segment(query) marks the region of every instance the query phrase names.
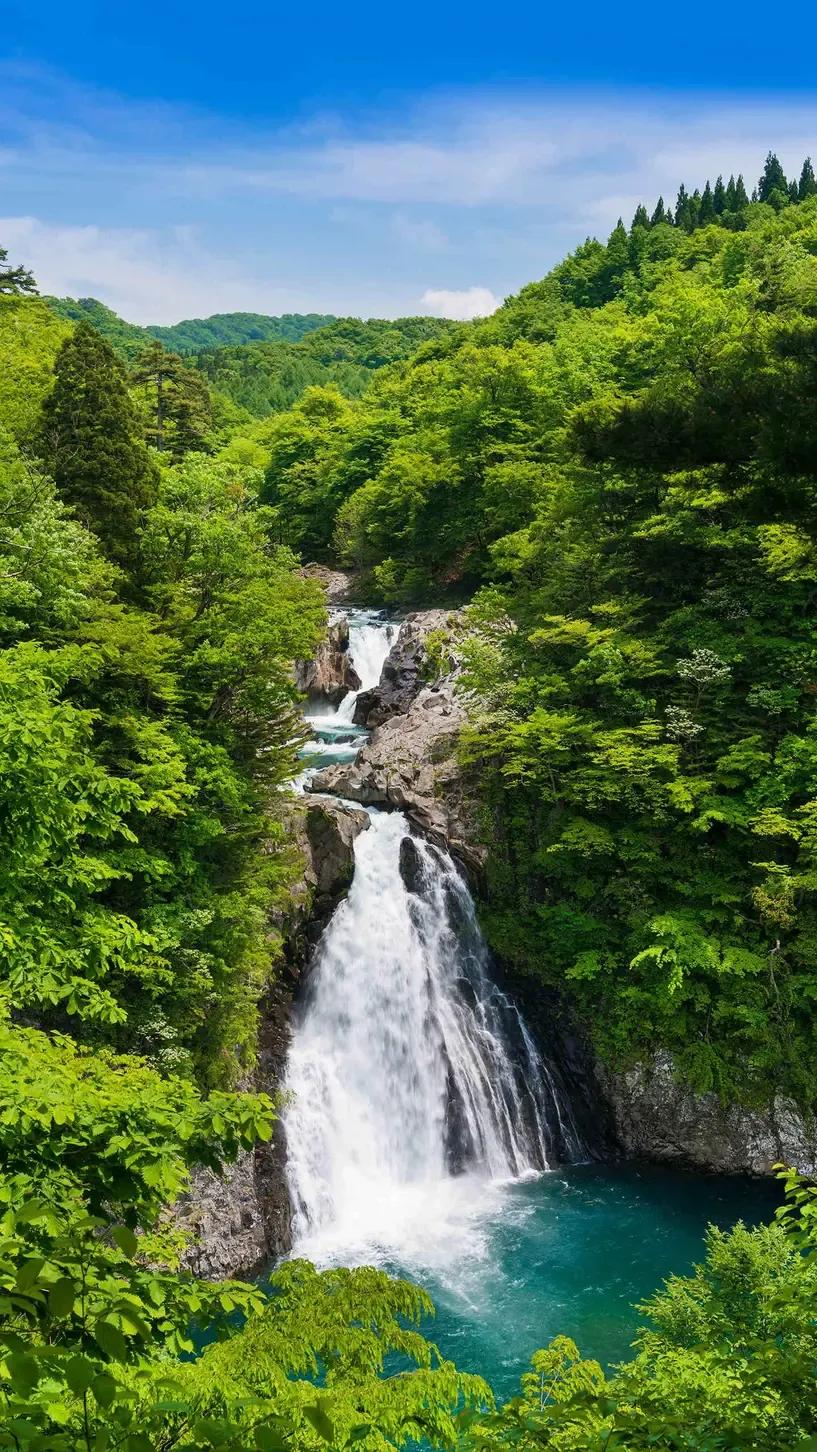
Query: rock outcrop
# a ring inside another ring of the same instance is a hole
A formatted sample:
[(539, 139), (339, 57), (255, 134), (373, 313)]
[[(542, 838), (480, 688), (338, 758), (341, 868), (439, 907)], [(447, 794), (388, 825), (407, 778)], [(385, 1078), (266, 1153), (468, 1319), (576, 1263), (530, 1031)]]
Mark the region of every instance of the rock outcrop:
[(348, 804), (309, 793), (295, 804), (290, 818), (305, 861), (303, 879), (308, 895), (308, 915), (304, 928), (310, 942), (316, 938), (351, 884), (354, 871), (354, 844), (357, 837), (371, 825), (367, 813)]
[(355, 669), (349, 651), (349, 627), (345, 616), (340, 615), (331, 622), (325, 639), (319, 647), (313, 660), (295, 662), (295, 681), (299, 690), (313, 699), (322, 699), (336, 706), (349, 691), (357, 691), (362, 683)]
[(328, 567), (311, 561), (302, 567), (300, 573), (306, 578), (315, 580), (323, 587), (329, 605), (338, 605), (348, 600), (354, 589), (354, 577), (346, 572), (332, 569)]
[(453, 617), (448, 611), (429, 611), (411, 615), (403, 624), (383, 668), (380, 686), (358, 698), (364, 702), (365, 725), (376, 728), (354, 762), (335, 765), (315, 774), (311, 789), (363, 804), (399, 808), (430, 839), (449, 850), (472, 871), (480, 873), (486, 850), (480, 845), (475, 818), (476, 806), (465, 782), (456, 755), (457, 736), (464, 720), (464, 709), (455, 692), (456, 662), (449, 658), (450, 672), (428, 684), (426, 644), (430, 633), (450, 629)]
[[(286, 961), (278, 978), (270, 987), (260, 1007), (258, 1065), (251, 1081), (242, 1087), (275, 1095), (283, 1079), (289, 1043), (291, 999), (309, 952), (351, 882), (354, 869), (354, 841), (370, 824), (367, 812), (330, 798), (306, 795), (292, 802), (288, 828), (302, 855), (303, 871), (295, 890), (287, 921), (276, 925), (287, 939)], [(214, 1278), (252, 1275), (291, 1248), (291, 1213), (286, 1177), (286, 1149), (283, 1126), (279, 1119), (272, 1140), (243, 1153), (220, 1176), (204, 1168), (193, 1172), (190, 1189), (173, 1209), (174, 1222), (193, 1236), (183, 1263), (198, 1275)]]
[(674, 1163), (713, 1172), (767, 1175), (778, 1162), (798, 1169), (803, 1174), (817, 1177), (817, 1125), (807, 1124), (795, 1105), (779, 1094), (767, 1109), (750, 1109), (734, 1104), (724, 1104), (716, 1094), (695, 1094), (676, 1081), (671, 1056), (661, 1051), (648, 1067), (637, 1066), (620, 1074), (601, 1068), (598, 1073), (620, 1145), (627, 1156)]
[(427, 641), (432, 632), (447, 633), (455, 617), (449, 612), (441, 610), (430, 610), (409, 615), (401, 626), (396, 639), (384, 663), (379, 685), (359, 695), (355, 705), (354, 722), (373, 730), (394, 715), (406, 715), (426, 682), (428, 670), (427, 653)]

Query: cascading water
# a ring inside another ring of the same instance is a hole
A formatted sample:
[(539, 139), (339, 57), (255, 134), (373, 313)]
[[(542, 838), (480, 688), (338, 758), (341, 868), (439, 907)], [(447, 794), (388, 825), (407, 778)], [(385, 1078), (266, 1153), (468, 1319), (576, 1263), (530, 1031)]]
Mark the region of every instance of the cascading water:
[[(512, 1395), (533, 1348), (560, 1332), (574, 1337), (587, 1353), (610, 1363), (625, 1357), (635, 1326), (631, 1309), (670, 1271), (684, 1271), (696, 1256), (705, 1223), (759, 1218), (758, 1189), (710, 1177), (687, 1180), (677, 1172), (576, 1163), (587, 1158), (560, 1080), (536, 1050), (518, 1010), (495, 985), (466, 884), (448, 856), (412, 835), (400, 814), (371, 813), (370, 827), (356, 841), (356, 870), (348, 899), (338, 908), (317, 949), (295, 1020), (286, 1080), (287, 1175), (294, 1214), (295, 1252), (323, 1264), (378, 1263), (420, 1281), (438, 1306), (433, 1338), (462, 1368), (485, 1373), (500, 1394)], [(355, 757), (367, 733), (352, 724), (356, 692), (336, 710), (309, 715), (317, 739), (306, 750), (301, 785), (307, 789), (314, 767)], [(374, 612), (350, 611), (350, 650), (364, 690), (377, 683), (395, 628)], [(556, 1163), (560, 1171), (547, 1175), (534, 1173)]]
[(448, 855), (412, 836), (401, 813), (372, 813), (370, 828), (357, 839), (355, 876), (349, 895), (337, 910), (320, 943), (294, 1029), (286, 1085), (291, 1100), (284, 1116), (296, 1247), (318, 1258), (408, 1255), (410, 1243), (448, 1227), (455, 1236), (463, 1208), (484, 1196), (489, 1185), (544, 1170), (554, 1155), (577, 1159), (583, 1150), (574, 1122), (512, 1002), (491, 982), (486, 951), (465, 881)]
[(361, 611), (349, 612), (349, 653), (361, 682), (360, 690), (347, 693), (336, 710), (338, 721), (352, 722), (357, 699), (360, 694), (378, 685), (384, 663), (394, 637), (395, 626), (377, 614)]
[(307, 790), (314, 770), (336, 763), (353, 760), (366, 737), (365, 731), (353, 723), (355, 706), (359, 695), (377, 685), (397, 628), (395, 624), (376, 611), (351, 609), (345, 613), (349, 628), (349, 656), (361, 682), (358, 690), (348, 692), (335, 708), (312, 701), (306, 711), (306, 721), (315, 735), (300, 754), (305, 767), (291, 786), (295, 791)]

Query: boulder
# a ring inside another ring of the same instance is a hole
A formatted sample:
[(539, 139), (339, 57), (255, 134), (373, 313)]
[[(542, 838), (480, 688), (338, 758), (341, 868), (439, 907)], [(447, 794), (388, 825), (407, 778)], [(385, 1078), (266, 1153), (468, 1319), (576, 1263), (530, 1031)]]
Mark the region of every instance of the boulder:
[(449, 632), (456, 619), (456, 613), (440, 610), (431, 610), (410, 614), (403, 623), (384, 663), (379, 685), (359, 695), (355, 705), (354, 722), (372, 730), (394, 715), (407, 713), (427, 681), (426, 641), (432, 632), (441, 631)]
[(337, 605), (347, 600), (354, 587), (354, 578), (350, 574), (313, 562), (309, 562), (302, 567), (300, 572), (305, 578), (317, 580), (326, 593), (327, 600), (330, 605)]
[(314, 658), (309, 661), (300, 661), (295, 663), (295, 682), (299, 690), (314, 700), (319, 699), (336, 706), (349, 691), (355, 691), (360, 688), (361, 682), (349, 654), (349, 627), (345, 616), (340, 615), (331, 622), (325, 639), (320, 645)]
[(696, 1094), (677, 1081), (671, 1056), (662, 1050), (650, 1062), (619, 1073), (603, 1067), (598, 1070), (603, 1093), (610, 1108), (619, 1142), (627, 1156), (673, 1163), (719, 1173), (769, 1175), (778, 1162), (793, 1167), (809, 1177), (817, 1176), (817, 1126), (807, 1122), (795, 1105), (780, 1094), (764, 1109), (724, 1103), (715, 1093)]
[(280, 928), (289, 945), (289, 956), (300, 968), (312, 944), (316, 941), (338, 903), (348, 890), (354, 873), (354, 843), (358, 835), (370, 826), (369, 814), (351, 804), (310, 792), (292, 799), (287, 811), (287, 824), (290, 835), (300, 851), (304, 869), (292, 894), (289, 916)]
[(475, 804), (467, 789), (456, 756), (456, 741), (465, 713), (454, 692), (453, 680), (448, 679), (431, 686), (422, 686), (406, 712), (390, 716), (377, 728), (354, 762), (335, 765), (315, 774), (312, 780), (313, 791), (328, 793), (366, 805), (390, 806), (403, 811), (428, 838), (447, 848), (470, 869), (479, 873), (485, 861), (485, 848), (480, 844), (475, 817)]

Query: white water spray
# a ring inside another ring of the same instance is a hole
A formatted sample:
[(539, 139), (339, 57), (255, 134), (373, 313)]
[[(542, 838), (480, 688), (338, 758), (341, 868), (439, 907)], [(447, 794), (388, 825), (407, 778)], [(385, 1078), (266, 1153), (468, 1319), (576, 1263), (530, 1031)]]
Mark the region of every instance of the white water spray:
[(296, 1249), (320, 1259), (411, 1255), (411, 1247), (457, 1235), (476, 1206), (483, 1208), (490, 1185), (546, 1169), (555, 1147), (577, 1158), (582, 1148), (573, 1120), (512, 1002), (491, 982), (486, 951), (466, 884), (448, 855), (411, 836), (402, 815), (376, 813), (356, 844), (356, 870), (349, 896), (338, 908), (321, 941), (295, 1025), (285, 1088), (291, 1096), (285, 1122)]
[(357, 698), (363, 692), (374, 688), (379, 683), (383, 666), (394, 638), (395, 627), (380, 616), (362, 611), (353, 611), (348, 614), (349, 632), (349, 655), (361, 682), (360, 690), (346, 694), (337, 708), (337, 720), (352, 723)]

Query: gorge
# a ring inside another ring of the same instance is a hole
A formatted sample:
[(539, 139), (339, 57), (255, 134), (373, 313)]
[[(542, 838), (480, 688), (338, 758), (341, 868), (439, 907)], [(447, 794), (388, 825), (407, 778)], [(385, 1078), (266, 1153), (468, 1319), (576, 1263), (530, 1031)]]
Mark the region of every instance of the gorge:
[[(282, 1077), (285, 1180), (292, 1230), (291, 1253), (325, 1266), (375, 1263), (429, 1288), (438, 1307), (434, 1338), (467, 1369), (489, 1371), (493, 1386), (512, 1391), (532, 1340), (564, 1328), (608, 1363), (624, 1354), (635, 1324), (632, 1304), (668, 1271), (688, 1268), (707, 1221), (728, 1225), (737, 1216), (759, 1220), (778, 1200), (774, 1184), (622, 1162), (609, 1107), (585, 1052), (566, 1053), (564, 1023), (538, 1024), (538, 1044), (485, 947), (465, 869), (451, 856), (445, 807), (423, 775), (433, 768), (406, 749), (414, 703), (448, 735), (451, 688), (422, 675), (419, 644), (445, 613), (431, 612), (402, 622), (386, 613), (347, 606), (333, 616), (328, 640), (345, 642), (334, 675), (357, 684), (341, 692), (327, 675), (306, 702), (307, 741), (296, 786), (306, 803), (347, 814), (352, 826), (353, 877), (309, 956), (292, 1011), (291, 1041)], [(437, 736), (422, 747), (449, 782)], [(374, 710), (378, 740), (353, 719)], [(474, 860), (475, 841), (460, 858)], [(405, 802), (416, 825), (394, 803)], [(599, 1294), (608, 1310), (598, 1318)]]

